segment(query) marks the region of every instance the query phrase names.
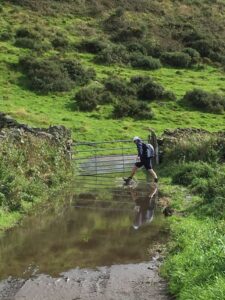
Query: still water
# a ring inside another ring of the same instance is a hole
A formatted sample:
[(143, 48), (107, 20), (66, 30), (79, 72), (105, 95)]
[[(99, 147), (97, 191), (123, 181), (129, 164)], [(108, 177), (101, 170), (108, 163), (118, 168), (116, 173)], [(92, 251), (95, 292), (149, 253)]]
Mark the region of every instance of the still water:
[(52, 276), (56, 276), (65, 271), (79, 267), (92, 267), (126, 263), (133, 263), (149, 260), (150, 256), (149, 251), (158, 243), (164, 243), (167, 238), (167, 231), (165, 225), (165, 219), (157, 205), (157, 187), (140, 182), (130, 187), (124, 187), (121, 183), (123, 179), (113, 180), (87, 178), (78, 180), (74, 185), (74, 191), (68, 196), (62, 196), (55, 209), (55, 199), (52, 199), (52, 205), (34, 216), (27, 217), (20, 226), (8, 232), (0, 241), (0, 279), (4, 279), (10, 276), (26, 278), (36, 274), (44, 273)]

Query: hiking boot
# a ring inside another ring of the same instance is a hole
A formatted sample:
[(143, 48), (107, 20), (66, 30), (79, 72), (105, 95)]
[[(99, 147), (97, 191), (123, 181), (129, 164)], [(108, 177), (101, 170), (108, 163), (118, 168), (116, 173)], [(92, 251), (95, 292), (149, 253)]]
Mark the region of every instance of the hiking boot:
[(132, 179), (133, 178), (129, 177), (127, 178), (123, 178), (124, 181), (126, 185), (129, 185)]
[(156, 183), (158, 183), (158, 178), (155, 178), (154, 181)]

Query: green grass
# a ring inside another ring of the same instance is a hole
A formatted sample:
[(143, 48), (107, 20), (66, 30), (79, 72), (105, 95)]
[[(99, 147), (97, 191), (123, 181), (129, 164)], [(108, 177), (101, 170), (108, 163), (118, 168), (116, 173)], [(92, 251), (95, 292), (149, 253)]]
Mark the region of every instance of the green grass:
[[(64, 93), (52, 95), (39, 95), (28, 90), (21, 88), (18, 83), (21, 73), (9, 69), (6, 63), (11, 62), (16, 62), (18, 58), (18, 49), (13, 47), (8, 47), (6, 53), (1, 53), (0, 58), (1, 73), (0, 78), (0, 90), (1, 110), (9, 113), (20, 121), (36, 126), (47, 126), (55, 124), (61, 124), (72, 129), (75, 140), (102, 140), (128, 138), (137, 134), (142, 136), (146, 136), (149, 128), (153, 128), (158, 133), (162, 133), (166, 128), (189, 127), (200, 127), (212, 131), (224, 130), (224, 116), (207, 113), (202, 113), (181, 107), (177, 102), (153, 102), (151, 105), (155, 114), (154, 120), (148, 121), (135, 121), (129, 118), (118, 120), (113, 120), (110, 116), (111, 107), (107, 106), (101, 107), (99, 111), (92, 113), (85, 113), (72, 111), (67, 107), (75, 93), (76, 89), (68, 93)], [(186, 91), (196, 87), (201, 87), (208, 91), (220, 91), (223, 87), (223, 80), (225, 80), (225, 74), (218, 70), (212, 67), (206, 67), (203, 71), (184, 70), (182, 76), (176, 74), (176, 70), (163, 68), (157, 71), (151, 72), (133, 70), (129, 68), (116, 67), (118, 68), (95, 65), (86, 61), (86, 65), (94, 66), (98, 76), (98, 81), (107, 76), (104, 73), (111, 72), (118, 74), (124, 78), (129, 78), (134, 75), (148, 75), (152, 76), (166, 88), (174, 92), (178, 98), (182, 97)], [(9, 46), (5, 43), (0, 43), (1, 48)]]
[[(156, 71), (135, 70), (129, 67), (111, 66), (98, 65), (93, 63), (93, 55), (86, 53), (79, 53), (71, 48), (61, 55), (65, 57), (79, 58), (85, 66), (94, 67), (97, 73), (97, 80), (100, 84), (101, 79), (114, 75), (127, 79), (135, 75), (150, 75), (158, 82), (162, 84), (166, 89), (175, 93), (178, 99), (177, 102), (154, 101), (151, 106), (155, 115), (153, 120), (138, 121), (128, 118), (114, 121), (111, 116), (112, 107), (108, 106), (101, 107), (95, 113), (84, 113), (70, 110), (69, 105), (77, 89), (67, 93), (50, 94), (45, 96), (34, 93), (23, 87), (19, 83), (22, 74), (12, 67), (12, 63), (17, 63), (19, 56), (30, 53), (30, 50), (13, 47), (13, 41), (0, 41), (0, 99), (1, 111), (9, 113), (19, 121), (35, 126), (45, 126), (61, 124), (72, 129), (74, 140), (96, 140), (125, 139), (130, 138), (134, 135), (147, 136), (149, 128), (153, 128), (160, 135), (166, 128), (188, 127), (198, 127), (213, 131), (224, 130), (224, 115), (218, 115), (198, 112), (181, 106), (178, 102), (181, 97), (189, 90), (200, 87), (207, 91), (224, 93), (225, 73), (220, 69), (208, 66), (201, 70), (179, 70), (171, 68), (162, 68)], [(26, 9), (17, 7), (15, 9), (10, 5), (4, 5), (0, 23), (2, 29), (10, 27), (13, 32), (27, 20), (31, 28), (37, 25), (44, 30), (49, 36), (55, 32), (60, 32), (67, 36), (71, 43), (76, 43), (84, 37), (88, 30), (93, 30), (93, 35), (104, 35), (99, 26), (97, 18), (83, 16), (75, 17), (58, 15), (52, 16), (42, 16), (38, 13), (29, 11), (29, 15)], [(43, 54), (47, 56), (52, 55), (59, 52), (51, 50)]]

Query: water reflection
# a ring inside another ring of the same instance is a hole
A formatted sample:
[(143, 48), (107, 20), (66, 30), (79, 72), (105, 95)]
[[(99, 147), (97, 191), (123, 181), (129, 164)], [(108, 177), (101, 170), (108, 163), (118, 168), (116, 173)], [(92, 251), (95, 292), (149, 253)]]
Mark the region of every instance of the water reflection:
[(151, 223), (153, 220), (154, 212), (158, 196), (157, 190), (158, 192), (157, 185), (151, 185), (148, 192), (148, 189), (146, 193), (146, 194), (143, 195), (143, 191), (131, 189), (131, 196), (135, 204), (134, 210), (135, 212), (133, 227), (135, 230), (139, 229), (142, 225)]
[[(0, 239), (0, 279), (6, 278), (9, 276), (28, 277), (35, 273), (44, 273), (56, 276), (60, 273), (76, 267), (92, 267), (115, 264), (145, 261), (149, 259), (148, 248), (159, 242), (164, 242), (167, 235), (164, 218), (155, 205), (155, 196), (157, 192), (144, 188), (140, 185), (135, 189), (125, 189), (121, 187), (116, 187), (98, 188), (94, 185), (83, 187), (80, 182), (76, 187), (76, 192), (66, 200), (62, 199), (62, 206), (57, 210), (51, 209), (38, 215), (27, 218), (21, 226), (6, 234), (4, 238)], [(138, 234), (134, 231), (133, 226), (139, 227)], [(150, 226), (141, 226), (148, 223)]]

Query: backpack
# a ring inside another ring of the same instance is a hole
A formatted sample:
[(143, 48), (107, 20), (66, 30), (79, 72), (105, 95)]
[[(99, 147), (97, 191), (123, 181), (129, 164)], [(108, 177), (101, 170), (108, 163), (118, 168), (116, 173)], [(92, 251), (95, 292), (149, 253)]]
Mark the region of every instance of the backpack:
[(154, 147), (150, 144), (145, 144), (146, 146), (146, 157), (149, 158), (153, 158), (155, 156), (155, 152)]

